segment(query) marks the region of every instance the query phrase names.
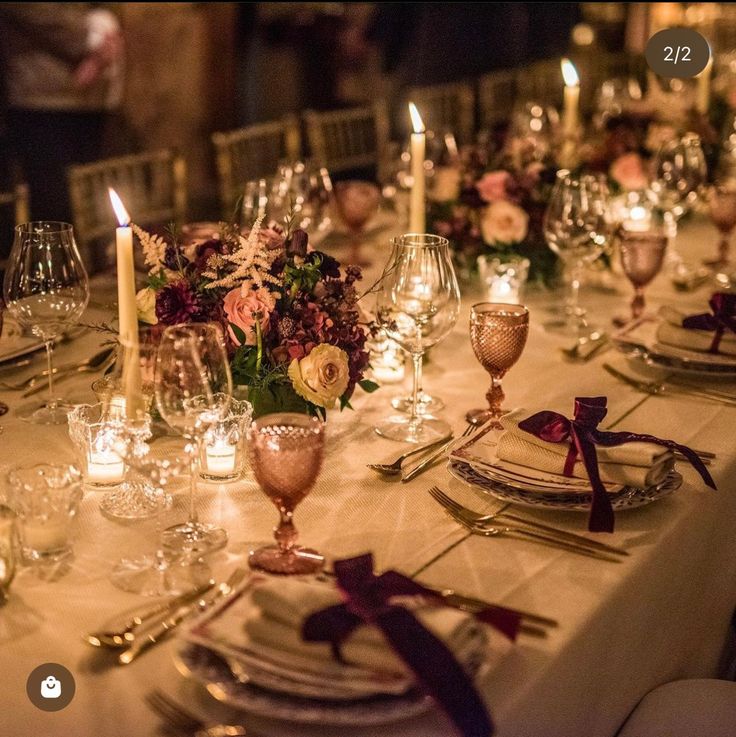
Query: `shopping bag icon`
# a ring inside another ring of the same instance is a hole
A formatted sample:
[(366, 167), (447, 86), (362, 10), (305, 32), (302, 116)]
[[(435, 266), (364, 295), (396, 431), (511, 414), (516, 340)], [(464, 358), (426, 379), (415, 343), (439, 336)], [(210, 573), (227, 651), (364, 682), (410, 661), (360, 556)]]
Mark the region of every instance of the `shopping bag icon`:
[(61, 695), (61, 682), (53, 676), (49, 676), (41, 682), (41, 694), (42, 698), (53, 699), (59, 698)]

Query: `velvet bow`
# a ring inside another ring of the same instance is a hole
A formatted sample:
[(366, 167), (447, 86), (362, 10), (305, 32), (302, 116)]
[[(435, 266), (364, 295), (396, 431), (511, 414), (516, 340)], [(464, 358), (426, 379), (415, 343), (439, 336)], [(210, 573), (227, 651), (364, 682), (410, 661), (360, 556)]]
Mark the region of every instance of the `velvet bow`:
[[(336, 579), (345, 599), (344, 603), (328, 607), (307, 617), (301, 630), (305, 641), (325, 641), (332, 645), (336, 658), (340, 659), (340, 646), (359, 624), (369, 623), (379, 628), (393, 649), (413, 672), (418, 682), (444, 709), (463, 737), (489, 737), (494, 731), (492, 720), (472, 681), (443, 642), (424, 627), (408, 608), (392, 602), (393, 597), (418, 596), (433, 601), (443, 602), (437, 594), (398, 572), (389, 571), (377, 576), (373, 571), (373, 557), (371, 553), (333, 563)], [(475, 614), (476, 618), (493, 626), (513, 640), (518, 632), (520, 616), (495, 605)]]
[(577, 397), (575, 401), (574, 419), (570, 420), (557, 412), (541, 411), (518, 423), (519, 428), (545, 441), (555, 443), (571, 443), (564, 464), (563, 475), (572, 476), (576, 459), (581, 458), (592, 486), (592, 499), (588, 530), (592, 532), (612, 532), (614, 528), (614, 517), (612, 505), (600, 477), (595, 446), (611, 447), (634, 441), (654, 443), (680, 452), (698, 472), (708, 486), (715, 489), (715, 484), (706, 467), (696, 453), (686, 446), (645, 434), (626, 432), (609, 432), (598, 430), (597, 426), (607, 414), (607, 397)]
[(718, 354), (721, 341), (726, 330), (736, 333), (736, 294), (717, 292), (711, 296), (709, 303), (712, 313), (704, 313), (684, 318), (682, 324), (683, 328), (711, 331), (715, 331), (709, 352)]

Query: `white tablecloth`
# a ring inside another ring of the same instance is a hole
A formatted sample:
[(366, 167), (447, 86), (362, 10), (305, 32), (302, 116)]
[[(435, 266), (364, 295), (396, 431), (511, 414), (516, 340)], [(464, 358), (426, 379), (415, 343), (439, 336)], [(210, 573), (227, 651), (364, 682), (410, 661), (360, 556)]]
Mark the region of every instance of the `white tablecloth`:
[[(600, 368), (604, 360), (625, 368), (625, 359), (610, 351), (585, 366), (564, 363), (558, 349), (564, 340), (543, 328), (549, 306), (560, 296), (531, 293), (531, 332), (525, 353), (504, 381), (508, 406), (557, 409), (570, 415), (574, 396), (608, 395), (610, 426), (667, 437), (718, 453), (712, 470), (720, 491), (706, 490), (695, 473), (681, 464), (686, 483), (675, 495), (643, 509), (619, 514), (611, 542), (628, 548), (632, 555), (617, 566), (517, 540), (468, 537), (431, 499), (426, 491), (433, 483), (480, 510), (494, 504), (480, 492), (455, 481), (441, 465), (406, 485), (376, 477), (364, 464), (397, 455), (400, 445), (376, 437), (372, 424), (389, 412), (388, 399), (399, 389), (390, 387), (354, 400), (355, 412), (332, 413), (329, 420), (329, 452), (317, 486), (295, 513), (302, 539), (331, 556), (342, 557), (373, 550), (378, 568), (394, 567), (436, 587), (450, 585), (461, 591), (556, 618), (561, 624), (546, 640), (524, 638), (481, 686), (502, 737), (610, 737), (642, 696), (653, 687), (675, 678), (715, 676), (736, 598), (736, 559), (732, 532), (736, 516), (736, 454), (732, 438), (736, 410), (693, 399), (646, 396), (616, 381)], [(83, 644), (80, 635), (143, 599), (114, 589), (107, 577), (119, 557), (152, 549), (155, 523), (120, 524), (101, 517), (98, 492), (86, 495), (78, 518), (74, 561), (54, 580), (42, 580), (28, 568), (17, 576), (9, 603), (0, 610), (0, 736), (88, 737), (156, 734), (159, 721), (142, 701), (147, 690), (160, 687), (210, 719), (242, 721), (260, 735), (345, 735), (345, 730), (289, 725), (234, 714), (178, 674), (171, 659), (176, 642), (162, 644), (126, 668), (113, 666), (110, 657)], [(211, 562), (220, 578), (242, 562), (250, 542), (266, 540), (276, 520), (276, 511), (251, 481), (235, 485), (206, 487), (197, 498), (202, 518), (226, 526), (230, 536), (229, 548)], [(466, 409), (482, 405), (488, 378), (472, 354), (467, 336), (468, 307), (479, 294), (469, 293), (455, 331), (434, 350), (425, 371), (425, 389), (442, 396), (448, 408), (441, 414), (460, 431)], [(65, 428), (32, 426), (19, 422), (11, 412), (21, 404), (17, 392), (0, 395), (13, 409), (1, 422), (0, 465), (73, 460)], [(68, 709), (44, 714), (31, 705), (25, 693), (27, 674), (44, 661), (62, 663), (74, 673), (78, 690)], [(438, 736), (452, 732), (443, 716), (433, 713), (409, 723), (350, 734)], [(602, 324), (627, 307), (631, 288), (621, 280), (618, 294), (584, 291), (583, 298)], [(701, 253), (716, 240), (713, 229), (697, 223), (680, 235), (680, 249)], [(59, 347), (59, 361), (90, 354), (103, 338), (91, 332), (77, 342)], [(584, 514), (544, 514), (545, 521), (584, 532)], [(650, 288), (652, 305), (675, 296), (663, 274)], [(60, 385), (77, 399), (90, 401), (89, 377)], [(701, 308), (709, 294), (707, 288), (676, 299), (684, 308)], [(187, 498), (181, 493), (165, 521), (169, 524), (184, 518)], [(91, 310), (87, 320), (99, 319), (105, 314)]]

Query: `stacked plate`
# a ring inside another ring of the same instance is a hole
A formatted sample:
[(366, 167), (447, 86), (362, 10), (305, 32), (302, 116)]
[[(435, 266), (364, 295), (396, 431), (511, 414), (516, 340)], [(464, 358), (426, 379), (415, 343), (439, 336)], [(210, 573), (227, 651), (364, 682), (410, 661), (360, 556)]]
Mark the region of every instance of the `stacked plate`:
[(185, 675), (199, 682), (218, 700), (232, 707), (255, 715), (297, 722), (341, 726), (366, 726), (383, 724), (419, 715), (432, 707), (431, 699), (414, 688), (409, 678), (382, 674), (336, 662), (329, 667), (317, 666), (309, 659), (250, 640), (245, 632), (244, 623), (253, 610), (251, 594), (259, 579), (252, 579), (238, 596), (225, 602), (206, 614), (183, 634), (183, 642), (176, 655), (177, 668)]

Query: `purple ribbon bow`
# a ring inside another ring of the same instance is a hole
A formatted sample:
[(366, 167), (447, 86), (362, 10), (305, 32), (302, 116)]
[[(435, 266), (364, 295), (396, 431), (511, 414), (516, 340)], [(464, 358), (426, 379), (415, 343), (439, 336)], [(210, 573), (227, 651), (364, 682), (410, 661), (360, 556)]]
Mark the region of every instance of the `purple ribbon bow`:
[[(328, 607), (309, 616), (302, 626), (302, 638), (307, 641), (325, 641), (331, 644), (336, 658), (341, 660), (340, 646), (358, 625), (369, 623), (379, 628), (394, 650), (413, 672), (421, 685), (444, 709), (463, 737), (489, 737), (494, 731), (493, 723), (484, 703), (476, 691), (472, 681), (443, 642), (423, 626), (409, 609), (390, 601), (395, 596), (418, 596), (438, 602), (443, 601), (437, 594), (396, 571), (389, 571), (377, 576), (373, 571), (373, 555), (368, 554), (334, 562), (334, 568), (338, 584), (345, 598), (344, 603)], [(513, 641), (518, 631), (520, 615), (495, 605), (475, 614), (476, 618), (493, 626)]]
[(544, 411), (535, 414), (519, 422), (519, 428), (547, 442), (558, 443), (570, 442), (570, 447), (564, 463), (563, 475), (572, 476), (576, 460), (581, 457), (592, 487), (592, 499), (588, 529), (592, 532), (612, 532), (614, 528), (614, 517), (612, 505), (600, 478), (595, 445), (610, 447), (634, 441), (654, 443), (680, 452), (698, 472), (708, 486), (715, 489), (715, 484), (706, 467), (694, 451), (673, 441), (661, 439), (651, 435), (627, 432), (609, 432), (598, 430), (597, 426), (607, 414), (607, 397), (576, 397), (574, 418), (571, 420), (556, 412)]
[(717, 292), (711, 296), (709, 303), (712, 313), (704, 313), (684, 318), (682, 324), (683, 328), (711, 331), (715, 331), (709, 351), (711, 353), (718, 353), (722, 338), (726, 330), (736, 333), (736, 294)]

